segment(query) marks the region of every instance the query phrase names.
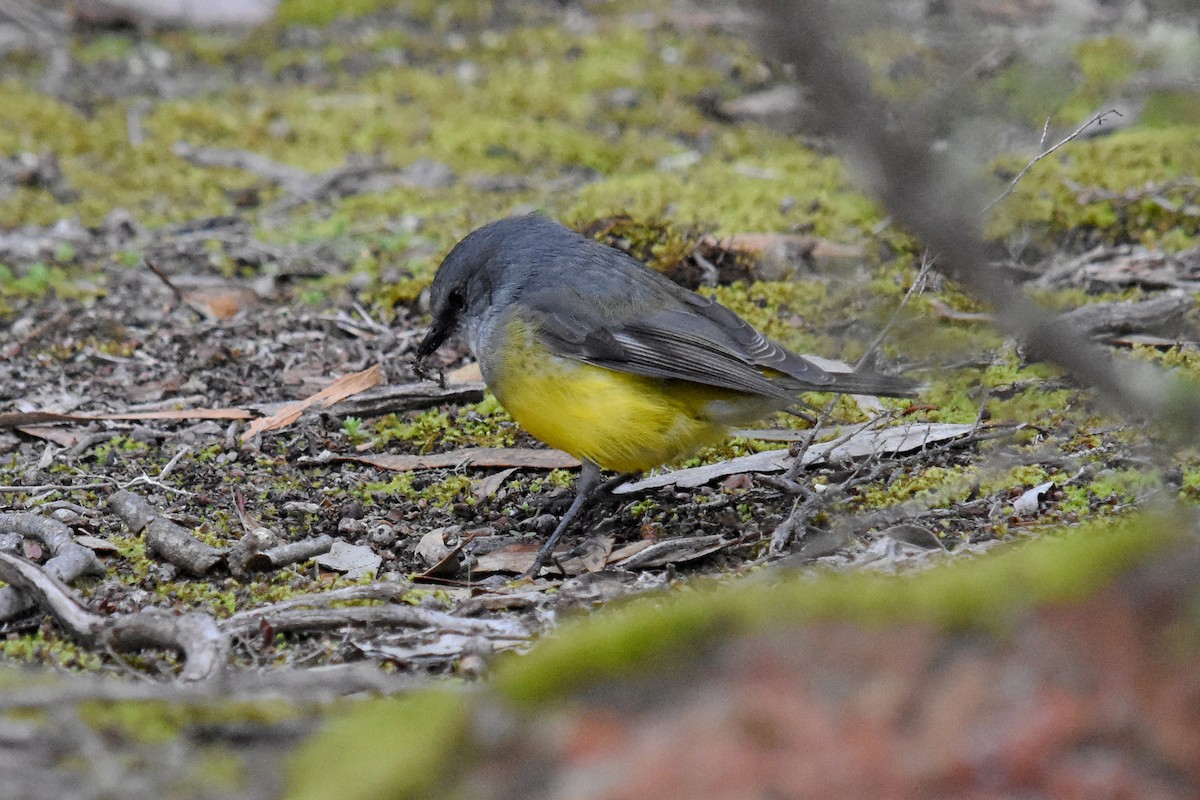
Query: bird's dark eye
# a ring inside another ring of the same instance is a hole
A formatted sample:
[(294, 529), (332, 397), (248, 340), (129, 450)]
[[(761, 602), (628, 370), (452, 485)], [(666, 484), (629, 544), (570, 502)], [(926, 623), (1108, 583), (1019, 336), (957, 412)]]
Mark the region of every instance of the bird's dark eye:
[(449, 310), (456, 311), (462, 309), (465, 304), (465, 296), (461, 289), (456, 288), (451, 290), (447, 298), (447, 306)]

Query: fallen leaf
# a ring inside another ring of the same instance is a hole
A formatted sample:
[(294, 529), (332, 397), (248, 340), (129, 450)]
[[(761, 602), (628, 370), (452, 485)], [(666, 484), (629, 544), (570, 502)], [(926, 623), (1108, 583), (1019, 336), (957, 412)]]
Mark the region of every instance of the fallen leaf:
[(347, 398), (378, 385), (382, 382), (382, 371), (377, 363), (363, 371), (344, 375), (322, 390), (303, 400), (287, 404), (272, 415), (253, 421), (242, 434), (242, 441), (247, 441), (262, 432), (281, 429), (292, 424), (309, 408), (316, 405), (327, 408)]
[[(431, 635), (423, 633), (409, 635), (404, 637), (410, 641), (400, 644), (377, 644), (370, 640), (353, 643), (365, 656), (403, 665), (414, 665), (431, 660), (439, 662), (459, 658), (468, 647), (478, 647), (479, 637), (450, 632), (436, 632)], [(514, 641), (506, 647), (516, 646), (520, 642)]]
[[(829, 441), (813, 444), (802, 454), (803, 465), (843, 461), (861, 457), (899, 454), (967, 435), (977, 430), (975, 425), (940, 423), (913, 423), (889, 428), (876, 428), (865, 425), (845, 435)], [(694, 488), (726, 476), (741, 473), (767, 473), (784, 471), (792, 465), (792, 459), (786, 449), (764, 451), (715, 464), (678, 470), (619, 485), (612, 490), (613, 494), (626, 494), (668, 486)]]
[(152, 29), (167, 27), (191, 29), (241, 29), (255, 27), (270, 20), (278, 8), (278, 0), (158, 0), (154, 2), (127, 0), (75, 0), (68, 8), (75, 24), (90, 25), (106, 31), (118, 26)]
[(653, 545), (655, 542), (644, 539), (639, 539), (613, 551), (610, 555), (609, 560), (610, 564), (619, 562), (627, 559)]
[(1108, 339), (1108, 343), (1113, 345), (1130, 347), (1139, 345), (1153, 347), (1161, 349), (1168, 349), (1177, 347), (1182, 348), (1196, 349), (1198, 342), (1182, 340), (1175, 338), (1157, 336), (1149, 334), (1129, 334), (1129, 335)]
[(736, 542), (736, 538), (728, 538), (719, 534), (705, 536), (673, 538), (659, 541), (620, 561), (612, 564), (613, 568), (629, 570), (652, 568), (695, 560), (727, 547)]
[[(428, 568), (419, 577), (450, 577), (458, 573), (461, 566), (460, 554), (465, 543), (464, 539), (458, 536), (462, 526), (451, 526), (431, 530), (423, 536), (415, 549), (415, 553), (425, 562)], [(453, 534), (458, 540), (454, 546), (447, 545), (446, 534)]]
[(873, 569), (890, 572), (905, 564), (916, 562), (927, 562), (933, 553), (939, 552), (936, 548), (931, 548), (886, 536), (881, 536), (869, 544), (866, 549), (854, 558), (853, 563), (858, 566), (869, 566)]
[(217, 419), (235, 420), (248, 419), (253, 416), (248, 410), (235, 408), (204, 408), (200, 409), (173, 409), (154, 411), (94, 414), (67, 413), (43, 411), (0, 413), (0, 428), (34, 426), (47, 423), (70, 422), (86, 422), (102, 420), (172, 420)]
[(433, 565), (444, 559), (451, 549), (447, 545), (444, 538), (445, 528), (437, 528), (426, 533), (419, 541), (414, 551), (427, 565)]
[(119, 552), (117, 547), (109, 541), (101, 538), (85, 534), (73, 537), (75, 542), (97, 553), (106, 554), (115, 554)]
[(480, 367), (478, 362), (471, 362), (444, 374), (445, 379), (448, 384), (470, 383), (483, 381)]
[(899, 524), (882, 531), (880, 535), (888, 537), (902, 543), (926, 549), (947, 549), (940, 539), (928, 528), (912, 524)]
[[(814, 354), (805, 354), (802, 358), (813, 363), (824, 371), (832, 373), (850, 373), (855, 371), (853, 365), (841, 360), (825, 358)], [(860, 408), (868, 416), (881, 415), (886, 408), (878, 396), (858, 394), (860, 395), (848, 395)]]
[(30, 436), (52, 442), (63, 447), (73, 447), (82, 439), (79, 435), (69, 430), (47, 426), (20, 426), (15, 429)]
[(609, 561), (615, 541), (615, 537), (609, 535), (588, 537), (572, 548), (559, 559), (550, 559), (567, 575), (572, 576), (588, 572), (597, 572), (605, 568)]
[(517, 467), (510, 467), (472, 482), (472, 494), (478, 500), (493, 498), (506, 481), (517, 471)]
[(374, 576), (383, 559), (366, 546), (352, 545), (342, 541), (335, 541), (328, 552), (319, 556), (315, 560), (318, 565), (333, 571), (343, 573), (346, 579), (353, 580), (366, 576)]
[(1038, 485), (1026, 491), (1013, 502), (1013, 510), (1015, 514), (1022, 516), (1034, 514), (1038, 511), (1041, 498), (1052, 490), (1055, 484), (1052, 480)]
[(863, 247), (856, 245), (836, 243), (804, 235), (757, 232), (748, 232), (724, 237), (707, 236), (701, 239), (702, 245), (730, 251), (746, 253), (752, 255), (760, 255), (771, 252), (792, 252), (820, 258), (861, 258), (864, 254)]
[(538, 543), (517, 542), (477, 556), (470, 568), (473, 573), (505, 573), (522, 574), (528, 570), (533, 564), (540, 546)]

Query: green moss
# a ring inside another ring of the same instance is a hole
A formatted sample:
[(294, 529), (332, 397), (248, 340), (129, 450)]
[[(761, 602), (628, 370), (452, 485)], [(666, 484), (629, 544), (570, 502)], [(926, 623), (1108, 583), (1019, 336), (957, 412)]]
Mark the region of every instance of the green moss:
[(661, 219), (649, 218), (637, 219), (624, 214), (596, 221), (578, 221), (574, 226), (593, 233), (597, 240), (626, 252), (651, 268), (668, 274), (679, 266), (693, 253), (705, 233), (698, 227), (682, 227)]
[(74, 49), (74, 56), (84, 64), (92, 64), (103, 61), (113, 61), (128, 58), (135, 50), (135, 39), (127, 34), (111, 33), (103, 34), (83, 43)]
[(78, 708), (80, 719), (86, 724), (109, 735), (144, 743), (163, 743), (172, 741), (190, 726), (244, 722), (268, 726), (294, 719), (299, 713), (295, 707), (283, 701), (200, 702), (192, 703), (155, 700), (118, 702), (91, 700), (80, 704)]
[(1192, 126), (1200, 126), (1200, 92), (1179, 89), (1154, 91), (1148, 94), (1140, 121), (1145, 127), (1163, 128), (1183, 125)]
[(1139, 69), (1138, 53), (1131, 42), (1119, 36), (1109, 36), (1083, 41), (1076, 47), (1075, 56), (1078, 66), (1080, 80), (1073, 97), (1060, 111), (1064, 119), (1081, 121), (1098, 110), (1101, 104), (1112, 99), (1120, 89)]
[(1181, 482), (1180, 495), (1181, 499), (1187, 500), (1194, 503), (1200, 501), (1200, 464), (1193, 463), (1184, 469)]
[(35, 664), (69, 670), (94, 671), (100, 669), (104, 662), (103, 656), (62, 638), (58, 632), (47, 633), (40, 629), (35, 632), (16, 638), (0, 640), (0, 655), (6, 660), (17, 663)]
[(386, 798), (418, 797), (431, 790), (457, 760), (448, 755), (467, 738), (468, 696), (446, 691), (427, 691), (408, 697), (371, 701), (354, 708), (304, 745), (290, 763), (286, 796), (290, 800), (325, 800), (334, 796), (346, 800), (382, 800)]
[(22, 266), (10, 266), (0, 263), (0, 309), (4, 308), (8, 301), (40, 298), (51, 292), (64, 299), (84, 300), (93, 299), (104, 292), (78, 267), (63, 264), (74, 260), (74, 254), (70, 246), (62, 246), (57, 254), (60, 264), (50, 264), (38, 262)]
[(1062, 486), (1063, 497), (1055, 510), (1059, 517), (1079, 519), (1097, 518), (1108, 515), (1120, 514), (1151, 493), (1162, 488), (1162, 477), (1155, 471), (1120, 469), (1103, 469), (1090, 480), (1080, 484)]
[(189, 766), (188, 774), (171, 788), (172, 795), (186, 797), (208, 796), (220, 792), (234, 794), (234, 790), (244, 787), (248, 781), (247, 771), (255, 767), (245, 763), (236, 751), (228, 747), (208, 746), (196, 755)]
[(494, 684), (500, 693), (514, 702), (532, 705), (548, 703), (594, 683), (634, 674), (700, 651), (709, 638), (820, 619), (838, 619), (873, 625), (919, 622), (949, 627), (1003, 630), (1029, 608), (1040, 603), (1063, 602), (1085, 596), (1172, 539), (1168, 532), (1183, 529), (1187, 523), (1178, 518), (1145, 515), (1118, 523), (1096, 523), (1057, 537), (1047, 537), (986, 559), (948, 565), (914, 576), (884, 576), (846, 573), (777, 581), (767, 585), (737, 585), (672, 597), (636, 600), (618, 610), (564, 627), (554, 638), (543, 641), (528, 657), (510, 658), (497, 669)]
[[(1161, 184), (1200, 172), (1200, 129), (1178, 126), (1169, 128), (1131, 130), (1089, 140), (1072, 142), (1053, 157), (1042, 160), (1018, 185), (1014, 195), (997, 207), (987, 233), (998, 238), (1015, 229), (1025, 229), (1037, 237), (1053, 238), (1091, 233), (1109, 242), (1136, 241), (1154, 245), (1169, 235), (1176, 246), (1193, 241), (1199, 227), (1196, 218), (1181, 205), (1162, 204), (1159, 195), (1171, 202), (1179, 191), (1144, 192), (1147, 182)], [(1021, 159), (1004, 159), (1005, 166), (1015, 174)]]
[(1072, 128), (1102, 109), (1103, 104), (1119, 96), (1122, 87), (1146, 64), (1149, 57), (1142, 57), (1130, 41), (1117, 35), (1086, 40), (1076, 44), (1073, 51), (1047, 49), (1019, 57), (990, 82), (979, 88), (984, 96), (994, 96), (1036, 129), (1040, 129), (1049, 115), (1055, 125)]
[(318, 26), (326, 25), (339, 18), (351, 18), (364, 16), (391, 7), (396, 4), (388, 0), (346, 0), (336, 3), (323, 2), (323, 0), (282, 0), (276, 15), (276, 21), (280, 24), (300, 24)]
[(859, 493), (859, 500), (866, 508), (880, 508), (919, 498), (929, 503), (930, 507), (943, 507), (964, 500), (976, 486), (975, 470), (971, 468), (934, 467), (919, 467), (894, 474), (893, 479), (885, 485), (869, 485)]
[(938, 57), (934, 50), (918, 41), (912, 34), (898, 28), (872, 29), (851, 43), (870, 68), (873, 88), (888, 99), (898, 102), (918, 100), (928, 92), (935, 79), (943, 70)]
[(821, 237), (846, 242), (861, 241), (882, 218), (882, 212), (874, 202), (853, 189), (840, 162), (797, 147), (795, 143), (760, 130), (747, 128), (721, 131), (712, 150), (686, 170), (671, 172), (630, 170), (582, 188), (564, 216), (575, 219), (624, 213), (636, 218), (662, 218), (684, 226), (700, 225), (717, 234), (769, 231), (805, 230)]
[(372, 437), (376, 446), (382, 448), (398, 441), (412, 444), (418, 453), (447, 449), (455, 445), (498, 447), (512, 446), (515, 442), (516, 428), (510, 417), (497, 404), (485, 402), (472, 408), (459, 409), (452, 417), (447, 411), (436, 409), (403, 416), (388, 415), (371, 424)]

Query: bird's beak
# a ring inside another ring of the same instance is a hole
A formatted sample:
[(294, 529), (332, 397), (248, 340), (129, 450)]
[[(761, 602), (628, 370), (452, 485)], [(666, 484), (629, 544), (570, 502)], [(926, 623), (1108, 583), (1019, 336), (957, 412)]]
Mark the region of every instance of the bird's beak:
[(435, 318), (429, 330), (418, 346), (412, 364), (415, 374), (422, 379), (428, 379), (432, 377), (425, 368), (423, 362), (443, 344), (453, 330), (457, 320), (457, 315), (453, 313), (445, 313)]

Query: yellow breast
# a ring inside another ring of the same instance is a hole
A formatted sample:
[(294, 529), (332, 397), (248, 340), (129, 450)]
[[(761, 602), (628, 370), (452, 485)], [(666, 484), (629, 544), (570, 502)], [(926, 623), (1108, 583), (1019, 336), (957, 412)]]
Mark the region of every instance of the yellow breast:
[(485, 379), (498, 400), (520, 425), (543, 442), (610, 470), (625, 472), (641, 471), (687, 456), (702, 446), (721, 440), (731, 424), (744, 424), (759, 418), (780, 406), (779, 400), (684, 381), (649, 378), (590, 365), (554, 355), (538, 339), (529, 326), (518, 319), (509, 322), (503, 336), (493, 337), (491, 347), (500, 346), (502, 353), (494, 353)]

